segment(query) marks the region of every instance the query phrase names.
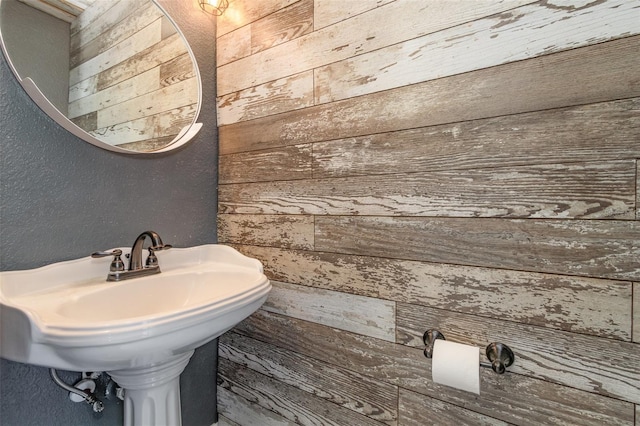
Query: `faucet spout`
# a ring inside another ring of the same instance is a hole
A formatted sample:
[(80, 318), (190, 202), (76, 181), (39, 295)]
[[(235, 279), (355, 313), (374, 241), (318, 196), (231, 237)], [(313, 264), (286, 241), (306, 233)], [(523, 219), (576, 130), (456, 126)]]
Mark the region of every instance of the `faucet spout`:
[(154, 231), (145, 231), (137, 237), (132, 247), (130, 258), (129, 271), (142, 270), (144, 267), (142, 260), (143, 254), (143, 246), (147, 236), (150, 238), (151, 244), (149, 247), (150, 256), (152, 256), (154, 251), (157, 251), (171, 248), (172, 246), (168, 244), (164, 244), (160, 236)]
[[(107, 278), (108, 282), (118, 281), (160, 273), (161, 272), (155, 252), (173, 247), (168, 244), (164, 244), (159, 235), (153, 231), (145, 231), (136, 238), (129, 256), (130, 260), (128, 269), (126, 270), (120, 257), (122, 252), (119, 248), (112, 251), (103, 251), (92, 253), (91, 257), (97, 258), (109, 256), (114, 256)], [(146, 237), (150, 237), (151, 242), (148, 247), (149, 253), (145, 264), (143, 266), (143, 248)]]

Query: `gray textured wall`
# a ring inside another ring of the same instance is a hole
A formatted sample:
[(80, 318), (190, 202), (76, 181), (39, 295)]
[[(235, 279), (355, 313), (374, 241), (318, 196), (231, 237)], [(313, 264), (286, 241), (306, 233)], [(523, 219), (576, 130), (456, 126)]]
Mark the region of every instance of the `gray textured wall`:
[[(22, 78), (30, 77), (57, 108), (66, 115), (68, 110), (69, 80), (69, 56), (70, 28), (69, 24), (33, 8), (17, 0), (2, 0), (1, 4), (0, 23), (5, 44), (12, 62)], [(47, 38), (41, 35), (47, 33)]]
[[(96, 249), (130, 245), (138, 234), (147, 229), (156, 230), (166, 242), (179, 247), (216, 242), (217, 135), (215, 109), (215, 20), (198, 9), (195, 2), (172, 0), (160, 1), (178, 23), (194, 50), (203, 78), (203, 106), (199, 121), (205, 126), (191, 143), (176, 152), (147, 157), (119, 155), (94, 147), (69, 134), (42, 113), (23, 91), (8, 68), (4, 56), (0, 61), (0, 270), (13, 270), (37, 267), (48, 263), (85, 256)], [(110, 402), (103, 413), (95, 416), (86, 405), (70, 403), (65, 392), (53, 384), (46, 369), (2, 360), (0, 364), (0, 422), (3, 426), (18, 425), (119, 425), (122, 420), (122, 405)], [(215, 421), (215, 367), (217, 359), (217, 342), (199, 348), (182, 376), (183, 419), (186, 426), (209, 425)], [(78, 374), (62, 373), (65, 379), (77, 378)]]

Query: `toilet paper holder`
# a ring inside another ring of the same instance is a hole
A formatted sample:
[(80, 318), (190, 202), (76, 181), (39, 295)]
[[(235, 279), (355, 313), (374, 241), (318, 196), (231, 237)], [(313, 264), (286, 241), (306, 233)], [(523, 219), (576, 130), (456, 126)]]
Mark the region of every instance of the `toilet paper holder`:
[[(490, 363), (479, 362), (479, 366), (486, 368), (491, 368), (498, 374), (502, 374), (506, 372), (506, 368), (512, 365), (515, 360), (515, 356), (512, 350), (505, 344), (495, 342), (489, 344), (486, 348), (486, 355), (490, 362)], [(426, 346), (424, 350), (425, 357), (432, 358), (433, 354), (434, 343), (438, 339), (446, 340), (445, 336), (438, 330), (434, 329), (428, 329), (423, 336), (423, 341)]]

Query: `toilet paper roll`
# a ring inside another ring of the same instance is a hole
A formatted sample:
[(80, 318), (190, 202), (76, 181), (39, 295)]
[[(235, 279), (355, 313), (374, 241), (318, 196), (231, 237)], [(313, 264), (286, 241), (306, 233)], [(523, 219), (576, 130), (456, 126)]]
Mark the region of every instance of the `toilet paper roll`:
[(480, 353), (478, 347), (437, 339), (434, 344), (432, 363), (432, 378), (434, 382), (477, 394), (480, 394), (479, 366), (480, 358)]

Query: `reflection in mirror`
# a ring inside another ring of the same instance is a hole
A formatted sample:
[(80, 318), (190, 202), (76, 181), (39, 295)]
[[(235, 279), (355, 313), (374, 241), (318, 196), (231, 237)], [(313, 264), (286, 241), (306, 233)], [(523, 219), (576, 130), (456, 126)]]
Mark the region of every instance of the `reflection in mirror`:
[(26, 90), (42, 109), (73, 133), (94, 144), (100, 144), (107, 149), (123, 152), (159, 152), (184, 143), (194, 135), (201, 126), (195, 122), (200, 109), (201, 87), (197, 65), (185, 39), (169, 17), (152, 0), (80, 0), (71, 2), (60, 0), (0, 0), (0, 31), (7, 60)]

